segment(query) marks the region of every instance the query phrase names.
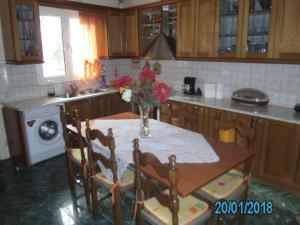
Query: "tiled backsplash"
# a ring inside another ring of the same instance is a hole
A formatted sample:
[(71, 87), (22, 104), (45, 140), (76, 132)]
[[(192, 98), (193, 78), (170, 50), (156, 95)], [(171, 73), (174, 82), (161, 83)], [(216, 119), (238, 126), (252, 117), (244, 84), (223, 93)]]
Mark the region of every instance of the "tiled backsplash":
[[(160, 61), (162, 68), (162, 72), (159, 76), (159, 79), (166, 82), (176, 90), (180, 90), (182, 85), (184, 76), (192, 76), (196, 77), (196, 87), (203, 89), (203, 84), (207, 82), (222, 83), (224, 87), (223, 89), (225, 97), (229, 97), (233, 91), (239, 88), (249, 87), (259, 89), (267, 93), (269, 96), (271, 104), (286, 106), (292, 107), (295, 103), (300, 102), (300, 65), (274, 64), (229, 63), (217, 62), (181, 61), (170, 61)], [(38, 85), (35, 65), (7, 65), (2, 63), (0, 66), (0, 99), (2, 102), (41, 96), (47, 96), (47, 85)], [(103, 60), (102, 62), (106, 68), (107, 81), (115, 79), (114, 72), (117, 67), (119, 75), (130, 74), (137, 77), (141, 69), (136, 69), (131, 66), (131, 60), (127, 59), (118, 59), (114, 60)], [(98, 81), (90, 83), (85, 81), (80, 83), (81, 88), (86, 88), (91, 85), (96, 86)], [(55, 84), (55, 89), (58, 94), (64, 92), (64, 84)], [(140, 60), (140, 68), (144, 65), (144, 61)], [(151, 65), (155, 61), (150, 61)]]
[[(292, 107), (298, 102), (300, 102), (300, 65), (279, 64), (239, 63), (211, 62), (187, 61), (160, 61), (161, 65), (161, 73), (159, 76), (159, 80), (166, 82), (176, 90), (180, 90), (183, 82), (183, 77), (188, 76), (196, 77), (196, 87), (200, 87), (203, 91), (203, 83), (223, 83), (223, 93), (224, 97), (230, 97), (233, 91), (237, 89), (249, 87), (258, 89), (263, 91), (269, 96), (271, 104)], [(112, 74), (114, 69), (115, 68), (119, 68), (120, 74), (132, 74), (136, 77), (140, 71), (140, 69), (131, 69), (131, 60), (108, 60), (103, 62), (107, 69), (107, 74)], [(144, 64), (144, 61), (140, 61), (141, 68)], [(152, 64), (156, 61), (149, 61)]]

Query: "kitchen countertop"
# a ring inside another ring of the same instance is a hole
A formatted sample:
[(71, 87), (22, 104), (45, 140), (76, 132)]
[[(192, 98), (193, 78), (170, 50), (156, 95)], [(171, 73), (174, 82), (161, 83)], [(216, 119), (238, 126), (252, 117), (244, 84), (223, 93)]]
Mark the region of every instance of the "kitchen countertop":
[(203, 106), (217, 109), (230, 111), (253, 116), (281, 121), (292, 123), (300, 125), (300, 113), (296, 113), (293, 108), (277, 106), (269, 104), (264, 106), (257, 106), (241, 104), (234, 101), (229, 98), (218, 99), (212, 98), (206, 98), (202, 96), (196, 96), (186, 95), (180, 92), (176, 92), (169, 100), (174, 100), (180, 102), (188, 103), (200, 106)]
[[(247, 105), (238, 103), (234, 101), (229, 98), (218, 99), (212, 98), (206, 98), (202, 96), (196, 96), (186, 95), (180, 92), (176, 92), (173, 96), (168, 99), (173, 100), (180, 102), (193, 104), (195, 105), (208, 107), (217, 109), (230, 111), (253, 116), (287, 122), (300, 125), (300, 113), (295, 113), (295, 111), (291, 108), (272, 105), (258, 106)], [(118, 89), (108, 89), (107, 91), (98, 93), (80, 95), (75, 97), (70, 98), (54, 97), (42, 97), (31, 99), (11, 102), (3, 103), (5, 106), (13, 108), (19, 111), (23, 111), (27, 109), (39, 107), (54, 104), (59, 104), (72, 101), (114, 93), (118, 93)]]
[(79, 94), (78, 96), (69, 98), (59, 97), (42, 97), (25, 100), (10, 102), (3, 103), (4, 106), (13, 108), (19, 111), (23, 111), (27, 109), (50, 105), (55, 104), (59, 104), (72, 101), (79, 100), (87, 98), (99, 96), (109, 94), (116, 93), (119, 91), (116, 89), (111, 88), (106, 91), (97, 93), (85, 94)]

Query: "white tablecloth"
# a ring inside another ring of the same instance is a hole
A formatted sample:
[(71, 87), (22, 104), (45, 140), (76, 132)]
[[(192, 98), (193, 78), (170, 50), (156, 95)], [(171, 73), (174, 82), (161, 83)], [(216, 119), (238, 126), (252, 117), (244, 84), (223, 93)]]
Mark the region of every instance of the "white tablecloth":
[[(118, 177), (121, 177), (128, 165), (133, 162), (132, 154), (133, 148), (133, 139), (138, 138), (140, 145), (140, 150), (143, 152), (152, 152), (158, 157), (161, 162), (168, 162), (168, 157), (173, 154), (176, 155), (176, 159), (177, 163), (213, 163), (220, 159), (213, 149), (201, 134), (196, 133), (155, 120), (149, 120), (151, 136), (150, 138), (142, 138), (139, 134), (141, 121), (138, 119), (123, 119), (121, 120), (95, 120), (94, 124), (90, 127), (93, 129), (100, 129), (106, 136), (108, 128), (112, 128), (114, 137), (115, 139), (116, 147), (115, 151), (118, 164)], [(103, 152), (106, 157), (111, 156), (108, 150), (101, 146), (99, 142), (95, 141), (93, 144), (95, 148)], [(101, 164), (98, 164), (107, 177), (111, 178), (110, 170), (105, 170)]]

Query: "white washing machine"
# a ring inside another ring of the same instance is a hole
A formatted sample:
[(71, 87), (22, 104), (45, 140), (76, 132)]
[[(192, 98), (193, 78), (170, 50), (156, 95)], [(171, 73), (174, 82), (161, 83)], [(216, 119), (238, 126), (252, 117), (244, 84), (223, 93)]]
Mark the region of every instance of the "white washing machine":
[(62, 127), (60, 119), (59, 107), (55, 105), (49, 105), (41, 107), (23, 110), (23, 114), (26, 140), (28, 147), (28, 157), (30, 161), (31, 165), (61, 154), (65, 152), (64, 147), (64, 143), (63, 136)]

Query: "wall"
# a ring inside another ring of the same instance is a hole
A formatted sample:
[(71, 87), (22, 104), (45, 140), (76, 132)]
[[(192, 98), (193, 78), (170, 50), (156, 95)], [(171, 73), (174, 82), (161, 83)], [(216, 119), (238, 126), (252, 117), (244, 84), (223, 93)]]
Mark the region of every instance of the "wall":
[[(162, 68), (162, 72), (158, 79), (166, 82), (175, 90), (180, 91), (183, 81), (183, 77), (188, 76), (196, 77), (196, 87), (203, 89), (204, 82), (222, 83), (224, 87), (224, 96), (229, 98), (234, 90), (247, 87), (255, 88), (263, 91), (269, 96), (271, 104), (289, 107), (293, 107), (295, 103), (300, 102), (300, 65), (276, 64), (227, 63), (217, 62), (178, 61), (177, 61), (160, 61)], [(131, 60), (112, 60), (103, 62), (107, 68), (107, 74), (113, 74), (114, 68), (118, 68), (121, 74), (132, 74), (136, 77), (141, 70), (130, 69)], [(115, 77), (111, 75), (107, 79), (112, 79)], [(141, 61), (141, 67), (145, 64)]]

